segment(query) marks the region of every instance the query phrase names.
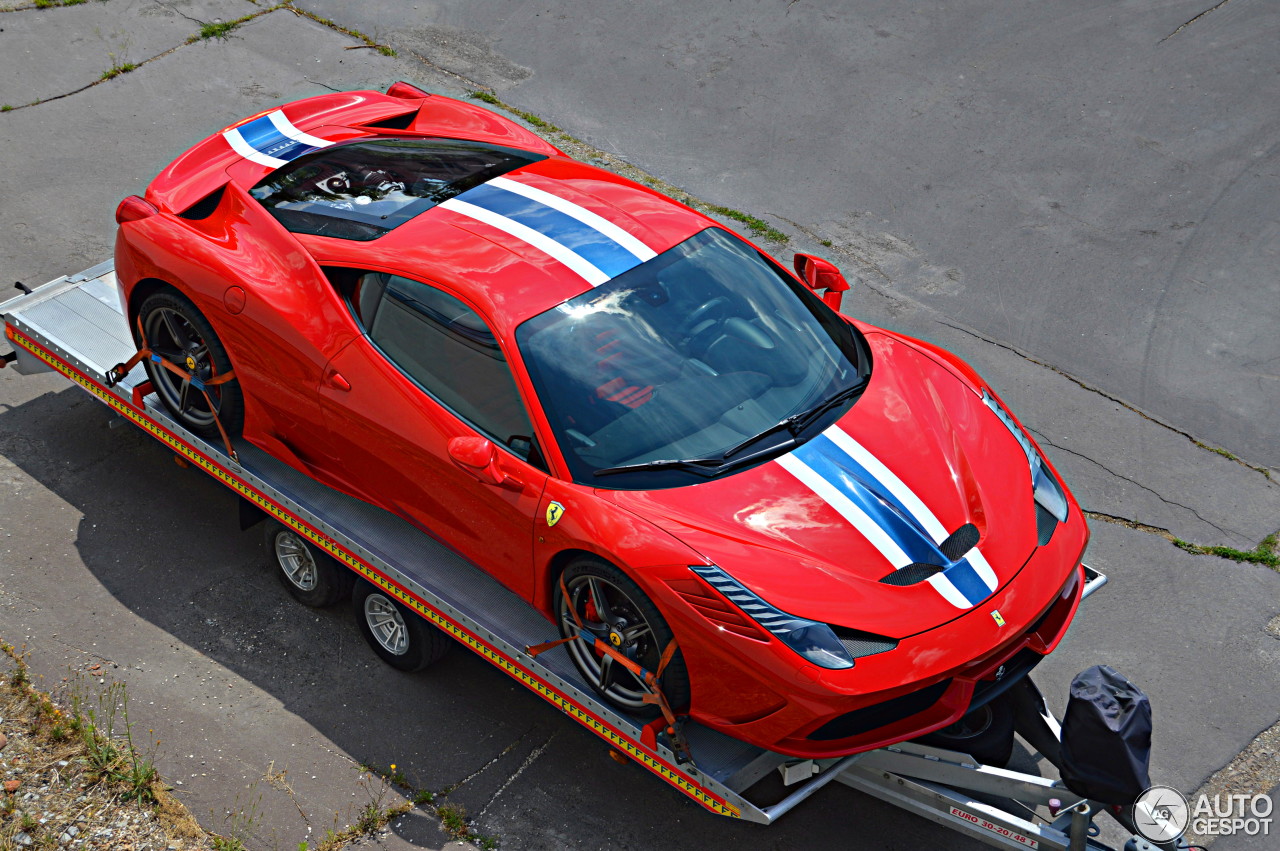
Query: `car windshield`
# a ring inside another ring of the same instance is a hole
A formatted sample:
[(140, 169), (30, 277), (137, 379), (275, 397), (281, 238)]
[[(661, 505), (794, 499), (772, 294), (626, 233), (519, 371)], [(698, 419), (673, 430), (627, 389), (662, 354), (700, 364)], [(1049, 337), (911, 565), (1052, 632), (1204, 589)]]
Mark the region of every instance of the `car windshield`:
[(333, 145), (303, 156), (273, 172), (251, 189), (250, 194), (267, 208), (289, 231), (357, 240), (372, 240), (437, 204), (493, 178), (546, 157), (519, 150), (459, 140), (439, 139), (374, 139)]
[(806, 288), (749, 245), (722, 230), (713, 227), (617, 277), (521, 324), (516, 335), (521, 354), (575, 481), (611, 489), (655, 489), (689, 484), (758, 463), (794, 446), (840, 415), (869, 376), (871, 363), (861, 335)]

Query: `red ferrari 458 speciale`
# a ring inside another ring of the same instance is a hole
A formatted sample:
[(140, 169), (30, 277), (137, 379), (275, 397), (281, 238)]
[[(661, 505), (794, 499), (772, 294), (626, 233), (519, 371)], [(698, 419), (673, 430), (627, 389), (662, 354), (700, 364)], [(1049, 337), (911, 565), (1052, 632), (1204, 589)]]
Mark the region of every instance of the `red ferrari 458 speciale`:
[[(1063, 636), (1082, 596), (1086, 525), (1080, 509), (1027, 433), (971, 367), (935, 346), (843, 316), (836, 310), (846, 280), (825, 260), (798, 254), (795, 274), (716, 221), (612, 172), (574, 161), (532, 132), (484, 108), (399, 84), (385, 94), (363, 91), (315, 96), (251, 117), (193, 146), (120, 208), (115, 262), (122, 300), (139, 343), (180, 369), (146, 362), (156, 393), (174, 417), (190, 430), (248, 442), (332, 488), (395, 513), (478, 565), (571, 636), (587, 632), (651, 671), (675, 640), (660, 686), (668, 701), (704, 725), (775, 752), (804, 757), (833, 757), (919, 736), (957, 722), (1026, 674)], [(588, 683), (624, 713), (651, 714), (644, 684), (615, 656), (574, 640), (565, 646)], [(381, 656), (405, 669), (420, 665), (423, 651), (399, 631), (381, 635)]]

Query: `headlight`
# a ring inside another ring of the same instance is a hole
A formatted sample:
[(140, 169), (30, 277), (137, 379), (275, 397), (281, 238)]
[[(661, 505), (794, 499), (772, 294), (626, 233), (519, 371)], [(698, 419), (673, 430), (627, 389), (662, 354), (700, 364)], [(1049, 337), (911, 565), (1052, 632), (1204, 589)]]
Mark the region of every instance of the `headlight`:
[(719, 568), (714, 566), (691, 566), (691, 570), (701, 577), (765, 629), (807, 660), (821, 667), (831, 669), (844, 669), (854, 666), (854, 659), (829, 625), (790, 615), (770, 605)]
[(1044, 461), (1027, 436), (1001, 404), (984, 388), (983, 401), (997, 416), (1019, 443), (1027, 458), (1031, 473), (1035, 503), (1059, 522), (1066, 522), (1068, 515), (1068, 506), (1064, 489), (1048, 469)]

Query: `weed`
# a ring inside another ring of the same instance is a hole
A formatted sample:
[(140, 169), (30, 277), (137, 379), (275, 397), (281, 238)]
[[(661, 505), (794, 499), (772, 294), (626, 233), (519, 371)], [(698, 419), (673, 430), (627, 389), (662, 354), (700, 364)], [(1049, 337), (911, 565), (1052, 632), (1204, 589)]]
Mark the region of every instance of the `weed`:
[(557, 126), (528, 111), (522, 110), (507, 104), (490, 92), (478, 90), (470, 93), (469, 97), (497, 106), (515, 115), (530, 124), (547, 132), (560, 134), (564, 132)]
[(1246, 551), (1224, 546), (1199, 546), (1177, 538), (1172, 539), (1173, 544), (1183, 550), (1194, 554), (1215, 556), (1243, 563), (1259, 564), (1280, 569), (1280, 557), (1277, 553), (1277, 534), (1272, 534), (1264, 538), (1254, 550)]
[(0, 112), (8, 112), (14, 109), (13, 105), (5, 104), (0, 106)]
[(833, 242), (830, 240), (820, 240), (820, 244), (828, 248), (833, 246)]
[(779, 243), (785, 243), (789, 240), (787, 236), (763, 220), (749, 214), (728, 207), (708, 204), (707, 208), (712, 212), (746, 225), (752, 232)]
[(121, 74), (130, 72), (138, 67), (136, 63), (124, 63), (120, 65), (116, 65), (102, 73), (101, 78), (104, 81), (113, 79)]
[(186, 43), (191, 44), (201, 40), (218, 39), (226, 39), (229, 33), (241, 25), (270, 12), (286, 4), (280, 4), (257, 12), (251, 13), (229, 21), (203, 23), (199, 31), (195, 34), (187, 38)]
[(260, 820), (262, 795), (255, 782), (246, 787), (248, 798), (247, 806), (241, 805), (241, 793), (237, 794), (233, 809), (226, 812), (224, 821), (228, 829), (228, 835), (222, 836), (215, 835), (212, 839), (215, 851), (245, 851), (245, 843), (255, 826)]
[(466, 810), (461, 804), (443, 804), (437, 808), (437, 814), (446, 833), (458, 839), (466, 839), (470, 831), (466, 819)]
[(206, 23), (202, 25), (200, 31), (189, 40), (205, 40), (215, 38), (225, 38), (227, 34), (237, 27), (241, 21), (226, 21), (224, 22), (216, 22)]
[(151, 757), (143, 755), (136, 747), (132, 733), (132, 724), (128, 719), (128, 694), (123, 682), (110, 684), (96, 699), (96, 707), (90, 704), (80, 687), (73, 688), (71, 695), (72, 722), (67, 726), (78, 735), (85, 750), (88, 767), (98, 778), (124, 785), (123, 799), (154, 803), (155, 797), (152, 787), (158, 776)]
[(412, 795), (411, 800), (413, 804), (418, 805), (428, 804), (434, 802), (435, 798), (435, 793), (429, 790), (423, 789), (419, 789)]

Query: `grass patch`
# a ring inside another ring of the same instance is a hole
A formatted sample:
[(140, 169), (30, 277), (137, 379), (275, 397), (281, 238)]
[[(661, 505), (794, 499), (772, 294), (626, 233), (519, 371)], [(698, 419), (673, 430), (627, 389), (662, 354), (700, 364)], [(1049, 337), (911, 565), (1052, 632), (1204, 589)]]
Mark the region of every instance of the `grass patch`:
[(707, 205), (707, 209), (712, 212), (743, 224), (754, 233), (779, 243), (785, 243), (789, 240), (786, 235), (759, 218), (734, 209), (718, 205)]
[(107, 81), (134, 70), (138, 67), (137, 63), (125, 63), (116, 65), (102, 73), (100, 80)]
[(288, 4), (279, 4), (240, 17), (229, 21), (203, 23), (199, 31), (188, 38), (185, 43), (190, 44), (203, 40), (218, 39), (226, 39), (231, 32), (243, 24), (269, 13)]
[(1254, 550), (1246, 551), (1224, 546), (1201, 546), (1176, 538), (1172, 540), (1172, 544), (1185, 551), (1200, 555), (1210, 555), (1242, 563), (1258, 564), (1274, 568), (1280, 569), (1280, 555), (1276, 552), (1278, 543), (1276, 534), (1272, 534), (1263, 539)]

